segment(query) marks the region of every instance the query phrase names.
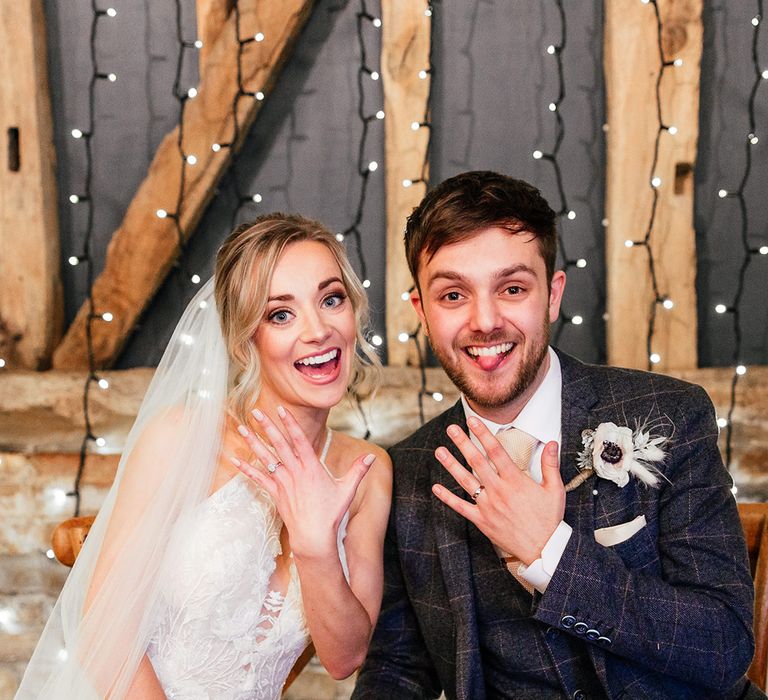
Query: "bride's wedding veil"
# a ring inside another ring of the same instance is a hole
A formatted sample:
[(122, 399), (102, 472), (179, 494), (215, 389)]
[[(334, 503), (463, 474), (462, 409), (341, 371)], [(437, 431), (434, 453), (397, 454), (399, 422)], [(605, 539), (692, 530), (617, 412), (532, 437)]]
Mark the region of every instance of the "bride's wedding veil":
[(159, 603), (164, 577), (185, 575), (181, 572), (163, 570), (168, 548), (173, 545), (174, 525), (206, 497), (211, 487), (225, 419), (229, 361), (222, 336), (210, 279), (189, 304), (175, 330), (147, 392), (125, 446), (113, 484), (62, 591), (28, 667), (16, 697), (73, 700), (124, 697), (153, 633), (153, 610)]

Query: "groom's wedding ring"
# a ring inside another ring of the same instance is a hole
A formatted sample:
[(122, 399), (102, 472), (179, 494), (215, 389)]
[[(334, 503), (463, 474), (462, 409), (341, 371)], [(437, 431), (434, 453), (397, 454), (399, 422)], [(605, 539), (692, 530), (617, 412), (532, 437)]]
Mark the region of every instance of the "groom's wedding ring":
[(271, 474), (275, 472), (279, 466), (282, 466), (282, 461), (278, 460), (279, 461), (275, 462), (268, 463), (266, 467), (268, 472)]
[(479, 484), (475, 490), (471, 495), (472, 500), (476, 502), (479, 496), (485, 489), (484, 485), (480, 484)]

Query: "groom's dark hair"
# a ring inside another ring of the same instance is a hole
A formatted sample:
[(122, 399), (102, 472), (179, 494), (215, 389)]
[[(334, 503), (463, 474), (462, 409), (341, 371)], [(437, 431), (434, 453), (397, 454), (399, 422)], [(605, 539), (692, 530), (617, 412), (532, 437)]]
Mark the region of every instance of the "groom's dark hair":
[(507, 229), (511, 233), (528, 232), (535, 237), (545, 264), (548, 287), (554, 273), (557, 250), (556, 215), (538, 189), (523, 181), (490, 171), (470, 171), (451, 177), (429, 191), (407, 220), (405, 235), (406, 258), (414, 281), (418, 287), (418, 270), (423, 258), (428, 262), (441, 246), (455, 243), (468, 238), (481, 230), (493, 227)]

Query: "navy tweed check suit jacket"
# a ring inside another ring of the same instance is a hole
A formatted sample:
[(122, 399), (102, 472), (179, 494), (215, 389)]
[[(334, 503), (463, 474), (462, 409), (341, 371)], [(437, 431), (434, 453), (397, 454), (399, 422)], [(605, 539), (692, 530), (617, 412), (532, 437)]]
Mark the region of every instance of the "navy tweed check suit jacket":
[[(665, 421), (672, 439), (666, 446), (667, 457), (661, 468), (666, 478), (658, 489), (646, 487), (633, 477), (623, 489), (596, 476), (567, 494), (565, 517), (574, 531), (545, 593), (533, 597), (531, 614), (545, 629), (555, 628), (580, 640), (608, 698), (721, 698), (764, 697), (743, 678), (753, 653), (752, 617), (753, 589), (744, 541), (730, 480), (717, 449), (718, 431), (711, 402), (702, 388), (668, 377), (638, 371), (587, 365), (558, 351), (563, 375), (561, 473), (565, 483), (578, 473), (576, 457), (581, 448), (581, 431), (607, 421), (634, 428), (637, 421)], [(434, 458), (434, 448), (445, 444), (462, 463), (463, 458), (444, 433), (451, 422), (467, 427), (460, 402), (390, 449), (394, 469), (393, 502), (385, 548), (385, 589), (381, 613), (352, 698), (435, 698), (443, 691), (450, 699), (477, 700), (494, 695), (485, 686), (467, 536), (468, 523), (431, 494), (431, 485), (439, 482), (462, 497), (464, 492)], [(594, 530), (628, 522), (643, 514), (648, 524), (627, 540), (610, 548), (595, 542)], [(551, 645), (545, 662), (557, 669), (562, 646)]]

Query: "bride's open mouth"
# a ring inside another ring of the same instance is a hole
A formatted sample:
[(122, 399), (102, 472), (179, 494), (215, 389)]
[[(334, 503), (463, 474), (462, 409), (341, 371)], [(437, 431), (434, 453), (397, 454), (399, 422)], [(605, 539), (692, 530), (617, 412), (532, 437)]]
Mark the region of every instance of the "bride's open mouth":
[(329, 350), (302, 358), (294, 362), (294, 367), (305, 376), (315, 380), (325, 380), (333, 378), (338, 374), (341, 357), (341, 350), (338, 348), (331, 348)]

